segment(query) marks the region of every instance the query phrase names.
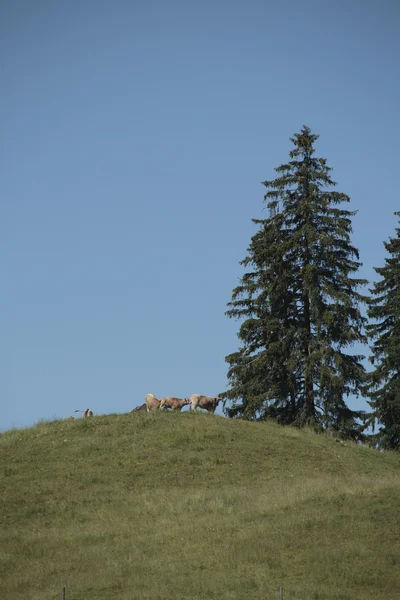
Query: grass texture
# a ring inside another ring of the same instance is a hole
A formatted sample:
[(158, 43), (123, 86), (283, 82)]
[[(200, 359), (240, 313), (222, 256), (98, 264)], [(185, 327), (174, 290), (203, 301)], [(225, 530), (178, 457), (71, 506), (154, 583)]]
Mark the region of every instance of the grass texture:
[(279, 587), (284, 586), (285, 600), (397, 600), (400, 596), (400, 456), (348, 443), (339, 443), (326, 436), (269, 423), (252, 423), (201, 413), (140, 413), (102, 416), (68, 421), (43, 422), (29, 429), (9, 431), (0, 435), (0, 599), (5, 600), (40, 600), (61, 599), (61, 588), (66, 585), (66, 600), (279, 600)]

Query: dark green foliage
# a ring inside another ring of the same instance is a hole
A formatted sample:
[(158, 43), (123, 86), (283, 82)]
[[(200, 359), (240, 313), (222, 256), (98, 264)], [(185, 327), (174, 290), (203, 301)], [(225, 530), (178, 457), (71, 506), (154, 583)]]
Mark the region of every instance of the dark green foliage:
[[(369, 302), (368, 317), (376, 322), (367, 325), (367, 332), (372, 344), (372, 355), (370, 359), (375, 368), (369, 375), (368, 393), (373, 411), (372, 416), (373, 421), (378, 420), (382, 425), (379, 432), (374, 436), (374, 440), (383, 448), (400, 450), (400, 227), (396, 228), (397, 237), (391, 238), (384, 245), (390, 257), (385, 259), (385, 266), (374, 270), (382, 277), (371, 289), (372, 296)], [(393, 213), (400, 218), (400, 212)]]
[(265, 200), (270, 213), (267, 219), (253, 221), (260, 227), (252, 239), (247, 256), (241, 264), (249, 269), (234, 290), (226, 315), (243, 320), (238, 335), (242, 345), (238, 352), (225, 357), (229, 365), (228, 377), (232, 387), (223, 395), (231, 402), (226, 410), (228, 416), (255, 419), (273, 418), (284, 424), (310, 424), (340, 431), (347, 437), (358, 437), (361, 429), (354, 420), (361, 415), (350, 410), (343, 399), (347, 394), (357, 394), (364, 379), (363, 357), (344, 352), (356, 342), (365, 342), (363, 327), (365, 321), (358, 307), (366, 299), (356, 290), (367, 281), (351, 277), (360, 267), (358, 251), (351, 244), (351, 218), (355, 213), (337, 206), (350, 200), (348, 196), (330, 189), (335, 186), (325, 159), (314, 157), (314, 142), (319, 138), (304, 126), (302, 131), (291, 139), (294, 147), (290, 153), (290, 161), (276, 169), (277, 179), (263, 182), (267, 190)]

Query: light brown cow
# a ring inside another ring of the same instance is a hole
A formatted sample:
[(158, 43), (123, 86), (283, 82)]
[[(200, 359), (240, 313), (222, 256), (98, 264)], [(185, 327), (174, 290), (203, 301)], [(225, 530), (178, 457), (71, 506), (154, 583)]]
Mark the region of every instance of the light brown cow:
[(152, 394), (147, 394), (145, 398), (146, 409), (148, 413), (152, 410), (156, 410), (160, 408), (160, 400), (159, 400)]
[(183, 407), (190, 404), (191, 402), (189, 398), (179, 399), (181, 398), (171, 397), (163, 397), (160, 402), (160, 409), (163, 407), (174, 410), (181, 411)]
[(86, 417), (93, 416), (93, 412), (88, 408), (85, 410), (75, 410), (75, 412), (79, 412), (84, 414), (81, 415), (86, 418)]
[(193, 394), (190, 396), (191, 408), (192, 410), (196, 410), (198, 407), (206, 410), (210, 412), (214, 413), (216, 409), (218, 404), (221, 400), (221, 398), (217, 396), (218, 397), (211, 397), (198, 394)]

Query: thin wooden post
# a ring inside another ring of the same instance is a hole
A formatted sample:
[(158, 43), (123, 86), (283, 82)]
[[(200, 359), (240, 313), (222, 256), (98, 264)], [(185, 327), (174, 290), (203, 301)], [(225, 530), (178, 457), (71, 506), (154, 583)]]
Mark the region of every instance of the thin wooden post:
[(62, 589), (62, 600), (65, 600), (66, 596), (65, 597), (66, 589), (64, 586)]
[(283, 600), (284, 599), (283, 592), (283, 588), (281, 585), (280, 590), (280, 600)]

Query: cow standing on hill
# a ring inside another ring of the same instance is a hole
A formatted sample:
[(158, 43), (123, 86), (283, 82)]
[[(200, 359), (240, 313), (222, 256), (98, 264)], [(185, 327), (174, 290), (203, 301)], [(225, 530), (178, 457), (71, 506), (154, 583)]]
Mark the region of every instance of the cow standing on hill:
[(146, 409), (148, 413), (149, 412), (153, 410), (156, 410), (160, 408), (160, 400), (159, 400), (152, 394), (147, 394), (145, 398)]
[(184, 406), (191, 404), (191, 402), (189, 398), (179, 399), (181, 398), (171, 397), (163, 397), (160, 402), (160, 409), (164, 407), (168, 409), (174, 410), (181, 411)]
[(217, 396), (218, 397), (211, 397), (198, 394), (192, 394), (190, 397), (191, 409), (196, 411), (196, 408), (206, 409), (208, 412), (215, 413), (218, 404), (221, 400), (221, 398)]

